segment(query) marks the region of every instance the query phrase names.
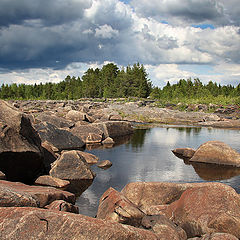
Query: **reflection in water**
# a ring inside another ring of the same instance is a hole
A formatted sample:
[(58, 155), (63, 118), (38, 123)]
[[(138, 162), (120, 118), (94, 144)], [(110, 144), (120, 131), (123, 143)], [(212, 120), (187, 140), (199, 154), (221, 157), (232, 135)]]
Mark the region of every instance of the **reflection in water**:
[(219, 165), (215, 164), (199, 163), (190, 162), (190, 163), (193, 167), (195, 171), (201, 179), (209, 181), (224, 180), (230, 179), (233, 177), (240, 175), (240, 168), (235, 168), (237, 167)]
[(120, 141), (120, 145), (117, 144), (112, 148), (86, 150), (96, 155), (102, 160), (110, 160), (113, 164), (111, 168), (107, 170), (100, 169), (95, 166), (91, 166), (93, 170), (97, 175), (92, 185), (78, 198), (76, 203), (79, 207), (80, 213), (91, 216), (95, 216), (97, 211), (98, 201), (103, 193), (110, 187), (112, 187), (119, 191), (129, 182), (140, 181), (190, 182), (217, 181), (223, 182), (233, 187), (240, 193), (240, 182), (239, 169), (223, 168), (219, 168), (207, 165), (187, 165), (181, 160), (172, 154), (171, 150), (177, 148), (183, 148), (187, 147), (196, 149), (204, 142), (212, 140), (218, 140), (226, 143), (238, 151), (240, 151), (239, 139), (240, 137), (240, 131), (236, 130), (232, 130), (182, 127), (180, 128), (176, 126), (172, 128), (158, 127), (146, 130), (142, 129), (136, 130), (131, 138), (125, 138)]

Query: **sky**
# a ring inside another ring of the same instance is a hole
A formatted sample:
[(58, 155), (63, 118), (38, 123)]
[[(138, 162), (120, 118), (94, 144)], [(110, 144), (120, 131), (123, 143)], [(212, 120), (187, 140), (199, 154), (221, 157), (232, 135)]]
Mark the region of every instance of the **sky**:
[(176, 83), (179, 79), (198, 78), (205, 84), (210, 80), (224, 85), (229, 84), (236, 85), (240, 83), (240, 0), (91, 0), (0, 0), (0, 83), (22, 83), (29, 84), (51, 82), (58, 82), (64, 80), (67, 75), (81, 77), (88, 68), (100, 67), (110, 62), (117, 64), (119, 68), (139, 62), (145, 66), (149, 78), (155, 86), (164, 87), (167, 82)]

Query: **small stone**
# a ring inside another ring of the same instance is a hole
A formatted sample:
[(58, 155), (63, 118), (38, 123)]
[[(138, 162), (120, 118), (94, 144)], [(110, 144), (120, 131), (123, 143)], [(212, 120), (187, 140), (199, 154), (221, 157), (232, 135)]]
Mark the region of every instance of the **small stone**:
[(102, 140), (102, 136), (98, 134), (93, 133), (89, 133), (88, 137), (86, 138), (86, 142), (87, 144), (91, 144), (100, 143)]
[(100, 162), (96, 165), (100, 168), (105, 169), (111, 168), (110, 167), (112, 166), (112, 162), (108, 160), (104, 160)]
[(5, 180), (6, 179), (6, 175), (2, 172), (0, 170), (0, 180)]
[(102, 144), (114, 144), (115, 143), (113, 139), (111, 137), (107, 137), (103, 142), (102, 140)]

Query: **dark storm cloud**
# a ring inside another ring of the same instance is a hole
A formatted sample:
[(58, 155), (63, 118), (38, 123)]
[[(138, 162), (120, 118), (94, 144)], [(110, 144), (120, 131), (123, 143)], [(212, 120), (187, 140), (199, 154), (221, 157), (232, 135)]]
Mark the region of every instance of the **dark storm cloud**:
[(0, 0), (0, 26), (8, 26), (12, 24), (21, 24), (25, 21), (30, 20), (41, 20), (44, 25), (52, 25), (64, 23), (77, 19), (82, 17), (83, 11), (86, 8), (91, 6), (91, 1), (88, 0), (84, 1), (60, 0)]
[(159, 20), (164, 20), (172, 24), (177, 24), (181, 25), (192, 24), (211, 23), (216, 26), (225, 25), (239, 25), (240, 22), (239, 17), (240, 11), (239, 0), (227, 0), (229, 1), (221, 0), (167, 0), (169, 1), (161, 0), (154, 0), (150, 1), (146, 0), (132, 0), (131, 3), (132, 5), (138, 13), (145, 17), (153, 17)]
[[(118, 43), (127, 37), (128, 32), (132, 24), (132, 18), (128, 8), (122, 3), (116, 0), (110, 1), (60, 0), (25, 0), (21, 1), (17, 0), (4, 0), (0, 1), (1, 21), (1, 25), (6, 27), (0, 28), (0, 67), (9, 69), (38, 68), (50, 67), (55, 69), (64, 67), (72, 62), (90, 62), (97, 61), (101, 62), (118, 58), (121, 63), (121, 56), (115, 56), (115, 49)], [(121, 30), (121, 36), (118, 35)]]

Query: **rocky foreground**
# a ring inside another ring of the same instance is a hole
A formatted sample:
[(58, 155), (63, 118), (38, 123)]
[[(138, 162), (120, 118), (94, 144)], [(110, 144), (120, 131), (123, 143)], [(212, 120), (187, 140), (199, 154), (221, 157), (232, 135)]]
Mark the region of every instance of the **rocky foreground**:
[[(165, 108), (160, 109), (141, 102), (127, 103), (99, 103), (76, 101), (16, 101), (7, 103), (0, 100), (0, 239), (134, 239), (203, 239), (207, 240), (222, 239), (240, 239), (240, 197), (235, 190), (228, 186), (220, 183), (187, 183), (183, 184), (169, 183), (131, 183), (127, 185), (119, 192), (112, 188), (108, 189), (99, 200), (99, 206), (96, 219), (78, 214), (79, 210), (75, 204), (76, 198), (92, 184), (96, 175), (91, 169), (91, 164), (97, 164), (102, 168), (111, 167), (111, 162), (107, 160), (100, 162), (97, 156), (84, 152), (84, 148), (101, 147), (113, 147), (117, 138), (130, 134), (134, 131), (130, 121), (139, 121), (150, 120), (155, 122), (228, 127), (239, 128), (239, 121), (236, 116), (231, 119), (225, 114), (197, 112), (181, 112)], [(174, 154), (194, 162), (211, 162), (220, 165), (240, 166), (240, 154), (220, 142), (210, 142), (196, 149), (175, 149)]]

